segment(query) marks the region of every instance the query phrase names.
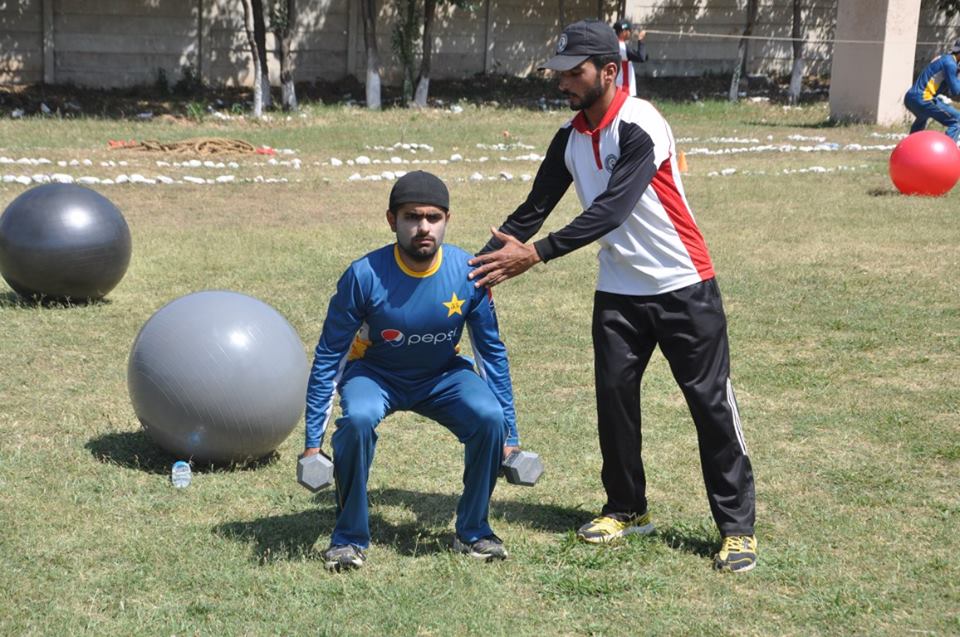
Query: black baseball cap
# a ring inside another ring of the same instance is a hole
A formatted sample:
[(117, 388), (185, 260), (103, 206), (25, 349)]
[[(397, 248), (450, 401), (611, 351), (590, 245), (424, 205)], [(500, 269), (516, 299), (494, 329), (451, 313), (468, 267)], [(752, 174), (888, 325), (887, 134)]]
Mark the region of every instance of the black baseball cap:
[(957, 39), (954, 43), (952, 49), (951, 47), (950, 53), (953, 54), (960, 53), (960, 39)]
[(413, 171), (405, 174), (396, 181), (391, 191), (389, 199), (389, 210), (394, 211), (401, 205), (407, 203), (417, 203), (434, 206), (441, 208), (445, 211), (449, 211), (449, 192), (444, 182), (431, 173), (423, 171)]
[(555, 55), (538, 68), (559, 71), (566, 71), (576, 67), (591, 57), (597, 55), (619, 55), (619, 41), (613, 29), (607, 23), (597, 20), (582, 20), (567, 26), (560, 35), (555, 50)]
[(614, 31), (619, 34), (624, 31), (629, 31), (633, 28), (631, 23), (627, 20), (620, 20), (615, 22), (613, 26)]

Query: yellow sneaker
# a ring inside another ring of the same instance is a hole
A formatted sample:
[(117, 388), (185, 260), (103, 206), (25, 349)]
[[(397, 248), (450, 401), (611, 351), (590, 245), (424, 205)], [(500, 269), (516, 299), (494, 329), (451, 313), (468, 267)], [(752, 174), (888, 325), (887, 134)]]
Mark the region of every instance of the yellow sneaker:
[(653, 533), (654, 529), (649, 512), (638, 515), (619, 514), (615, 513), (599, 515), (590, 522), (580, 527), (577, 532), (577, 538), (585, 542), (597, 544), (606, 543), (628, 535), (635, 534), (649, 535)]
[(757, 541), (754, 535), (749, 536), (730, 536), (723, 539), (722, 547), (714, 559), (714, 566), (715, 570), (737, 573), (747, 572), (755, 567), (757, 559)]

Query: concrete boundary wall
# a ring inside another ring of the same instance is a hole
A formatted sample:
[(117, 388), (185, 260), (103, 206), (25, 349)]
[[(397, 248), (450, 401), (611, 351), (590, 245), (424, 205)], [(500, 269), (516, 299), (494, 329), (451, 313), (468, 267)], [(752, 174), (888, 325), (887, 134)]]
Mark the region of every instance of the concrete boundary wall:
[[(249, 86), (253, 80), (240, 4), (231, 0), (0, 0), (0, 83), (45, 83), (100, 87), (123, 87), (155, 84), (161, 76), (171, 85), (182, 77), (185, 69), (212, 85)], [(478, 73), (529, 74), (549, 54), (561, 25), (605, 11), (604, 19), (614, 19), (612, 0), (477, 0), (464, 10), (442, 5), (435, 24), (433, 75), (437, 78), (467, 78)], [(626, 16), (653, 33), (646, 38), (651, 59), (637, 68), (640, 75), (656, 77), (730, 73), (735, 55), (744, 24), (746, 0), (626, 0)], [(357, 0), (313, 0), (299, 3), (302, 12), (295, 31), (294, 44), (297, 82), (336, 81), (347, 76), (364, 77), (365, 63), (361, 17)], [(787, 41), (764, 40), (750, 43), (748, 72), (789, 72), (793, 49)], [(753, 34), (770, 37), (790, 37), (792, 0), (760, 0), (760, 15)], [(805, 37), (828, 40), (835, 35), (837, 0), (804, 0)], [(379, 0), (378, 37), (385, 83), (397, 84), (402, 76), (392, 54), (391, 33), (395, 19), (392, 0)], [(947, 42), (960, 36), (959, 20), (949, 22), (935, 14), (935, 0), (923, 0), (917, 41)], [(809, 43), (804, 48), (808, 74), (829, 74), (833, 45), (824, 43)], [(943, 48), (919, 43), (916, 54), (918, 66)], [(677, 32), (727, 35), (724, 39), (681, 36)], [(278, 66), (271, 58), (270, 78), (277, 84)]]

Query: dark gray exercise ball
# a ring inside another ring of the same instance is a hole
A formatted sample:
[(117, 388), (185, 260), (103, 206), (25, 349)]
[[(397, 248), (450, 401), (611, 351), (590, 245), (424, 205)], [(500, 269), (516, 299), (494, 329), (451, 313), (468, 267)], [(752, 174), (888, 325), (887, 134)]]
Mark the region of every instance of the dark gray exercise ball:
[(17, 293), (26, 297), (44, 296), (54, 298), (101, 299), (118, 284), (126, 272), (131, 256), (131, 235), (123, 215), (107, 198), (88, 188), (71, 184), (44, 184), (24, 192), (10, 203), (0, 217), (0, 274)]
[(309, 367), (300, 337), (283, 316), (265, 302), (231, 291), (203, 291), (180, 297), (158, 310), (143, 326), (133, 344), (128, 364), (128, 390), (136, 413), (147, 435), (168, 452), (178, 457), (218, 464), (260, 458), (272, 452), (286, 439), (303, 415)]

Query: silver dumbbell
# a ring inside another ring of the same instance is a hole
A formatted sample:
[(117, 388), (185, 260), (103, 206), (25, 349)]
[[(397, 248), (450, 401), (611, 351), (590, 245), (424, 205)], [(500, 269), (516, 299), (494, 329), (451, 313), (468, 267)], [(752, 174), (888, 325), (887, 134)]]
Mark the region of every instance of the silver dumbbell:
[(332, 461), (323, 453), (316, 454), (300, 458), (297, 465), (297, 480), (302, 486), (315, 493), (334, 483), (334, 466)]
[(514, 450), (502, 464), (502, 472), (509, 483), (525, 486), (533, 486), (542, 474), (544, 470), (544, 466), (538, 454), (528, 451)]

